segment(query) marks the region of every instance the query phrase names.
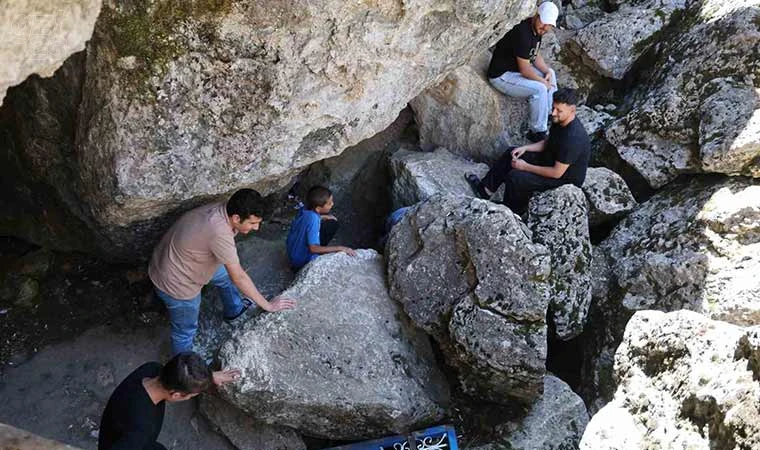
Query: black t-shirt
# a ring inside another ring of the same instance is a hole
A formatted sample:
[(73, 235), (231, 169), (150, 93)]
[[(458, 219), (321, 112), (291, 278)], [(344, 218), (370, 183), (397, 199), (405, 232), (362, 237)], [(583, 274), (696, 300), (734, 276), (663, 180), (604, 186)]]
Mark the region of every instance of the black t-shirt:
[(538, 54), (542, 37), (533, 32), (532, 18), (527, 18), (512, 28), (495, 46), (487, 74), (488, 78), (496, 78), (507, 72), (519, 72), (516, 57), (526, 59), (533, 63)]
[(590, 141), (588, 134), (580, 120), (576, 117), (565, 127), (555, 124), (551, 128), (544, 152), (555, 161), (570, 165), (560, 179), (569, 183), (574, 184), (580, 188), (584, 182), (589, 161), (591, 148)]
[(102, 417), (99, 433), (98, 450), (139, 450), (156, 441), (160, 433), (164, 417), (165, 405), (164, 400), (154, 405), (142, 383), (143, 378), (153, 378), (160, 374), (163, 365), (156, 362), (149, 362), (139, 367), (120, 383), (110, 397)]

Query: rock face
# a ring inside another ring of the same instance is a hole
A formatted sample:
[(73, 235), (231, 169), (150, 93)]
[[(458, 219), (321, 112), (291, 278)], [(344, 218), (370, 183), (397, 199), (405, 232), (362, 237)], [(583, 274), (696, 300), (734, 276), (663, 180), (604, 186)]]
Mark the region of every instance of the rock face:
[(410, 6), (391, 0), (356, 4), (336, 0), (318, 5), (302, 1), (280, 5), (258, 0), (197, 1), (181, 3), (125, 1), (106, 5), (87, 50), (87, 76), (77, 133), (77, 155), (81, 173), (79, 182), (81, 201), (89, 206), (96, 226), (113, 235), (121, 228), (139, 232), (138, 226), (162, 215), (178, 204), (228, 193), (242, 186), (252, 186), (266, 193), (278, 188), (299, 170), (316, 161), (334, 155), (387, 127), (412, 98), (447, 72), (463, 64), (476, 49), (484, 49), (519, 19), (530, 2), (511, 0), (464, 2), (423, 2)]
[(447, 193), (455, 195), (474, 196), (472, 189), (464, 177), (465, 173), (470, 172), (482, 177), (488, 172), (488, 166), (484, 164), (473, 163), (451, 153), (446, 148), (440, 148), (432, 152), (426, 152), (414, 151), (403, 148), (391, 156), (390, 166), (393, 178), (392, 193), (393, 209), (411, 205), (428, 198), (437, 193)]
[(589, 417), (582, 399), (573, 392), (568, 385), (558, 378), (547, 374), (544, 378), (544, 387), (542, 396), (533, 404), (528, 413), (521, 421), (500, 426), (497, 430), (499, 437), (489, 444), (466, 447), (475, 450), (491, 450), (510, 449), (533, 450), (562, 450), (577, 449), (585, 428), (589, 421)]
[(62, 0), (52, 3), (39, 0), (17, 0), (4, 2), (0, 15), (0, 27), (3, 31), (3, 37), (0, 41), (0, 59), (3, 63), (0, 69), (0, 105), (2, 105), (7, 88), (19, 84), (32, 74), (50, 78), (69, 56), (84, 49), (86, 41), (92, 36), (95, 23), (101, 9), (101, 0)]
[(411, 209), (400, 223), (393, 227), (386, 250), (391, 297), (402, 305), (415, 324), (434, 337), (441, 347), (448, 364), (457, 368), (459, 381), (464, 393), (498, 403), (529, 403), (540, 395), (545, 371), (546, 345), (546, 313), (545, 280), (549, 273), (549, 256), (546, 248), (531, 241), (531, 231), (507, 207), (467, 196), (436, 195)]
[(683, 173), (710, 172), (756, 176), (760, 174), (757, 158), (760, 153), (760, 106), (757, 81), (760, 77), (760, 34), (757, 24), (760, 19), (760, 0), (750, 0), (726, 3), (713, 0), (704, 0), (689, 8), (673, 30), (661, 37), (662, 43), (652, 68), (643, 78), (648, 80), (632, 95), (630, 111), (607, 129), (606, 138), (616, 149), (619, 156), (644, 177), (651, 187), (659, 188)]
[(635, 208), (637, 204), (630, 190), (624, 180), (616, 173), (606, 168), (588, 168), (586, 178), (582, 187), (588, 201), (588, 224), (592, 227), (620, 218)]
[(609, 399), (614, 387), (611, 378), (611, 357), (620, 341), (625, 324), (635, 311), (649, 309), (667, 311), (690, 309), (714, 319), (741, 325), (760, 324), (760, 282), (756, 275), (760, 266), (760, 243), (758, 229), (760, 225), (760, 185), (750, 179), (699, 178), (686, 183), (679, 183), (657, 194), (621, 221), (594, 254), (594, 297), (589, 327), (593, 332), (584, 348), (592, 371), (584, 376), (598, 391), (585, 400), (598, 396)]
[(683, 311), (668, 313), (644, 311), (636, 313), (628, 324), (624, 340), (615, 356), (615, 376), (620, 384), (614, 400), (593, 417), (580, 444), (583, 450), (671, 448), (702, 448), (749, 449), (760, 448), (760, 409), (757, 402), (760, 392), (758, 357), (760, 353), (760, 329), (756, 327), (745, 329), (718, 321), (713, 321), (693, 312)]
[(548, 281), (547, 299), (551, 316), (556, 327), (556, 333), (559, 338), (565, 340), (575, 338), (582, 332), (591, 299), (591, 245), (589, 235), (587, 203), (582, 190), (573, 185), (564, 185), (558, 188), (534, 195), (529, 202), (527, 224), (532, 230), (533, 242), (545, 246), (551, 255), (551, 274)]
[(262, 449), (273, 450), (306, 450), (306, 445), (297, 433), (286, 427), (271, 426), (258, 423), (249, 416), (235, 407), (212, 395), (201, 395), (200, 409), (204, 416), (212, 422), (230, 441), (238, 450), (258, 450)]
[(223, 367), (238, 367), (244, 372), (241, 383), (224, 386), (223, 397), (259, 421), (287, 426), (306, 434), (333, 439), (363, 439), (401, 432), (428, 424), (441, 418), (448, 395), (447, 383), (436, 367), (427, 337), (405, 321), (399, 307), (389, 298), (385, 281), (383, 259), (374, 251), (360, 250), (355, 258), (340, 254), (322, 256), (301, 270), (294, 284), (282, 294), (298, 300), (298, 307), (294, 311), (260, 317), (245, 324), (219, 351)]
[(5, 448), (16, 450), (78, 450), (78, 448), (47, 439), (41, 437), (23, 430), (4, 424), (0, 424), (0, 444)]

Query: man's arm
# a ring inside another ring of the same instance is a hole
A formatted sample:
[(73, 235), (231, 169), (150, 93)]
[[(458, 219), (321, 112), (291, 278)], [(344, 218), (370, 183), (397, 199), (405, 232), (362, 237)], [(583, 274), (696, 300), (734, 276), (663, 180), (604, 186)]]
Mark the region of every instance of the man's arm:
[(277, 297), (270, 302), (266, 300), (256, 287), (248, 275), (238, 262), (233, 264), (224, 264), (230, 278), (243, 295), (254, 301), (259, 307), (268, 312), (274, 312), (287, 309), (291, 309), (295, 307), (295, 301), (291, 299), (282, 297)]
[(349, 247), (341, 246), (329, 246), (313, 245), (309, 244), (308, 248), (311, 253), (318, 254), (323, 254), (339, 252), (343, 252), (351, 256), (355, 256), (355, 251)]
[(545, 147), (546, 140), (542, 140), (537, 142), (530, 144), (518, 147), (512, 150), (512, 158), (517, 159), (521, 157), (525, 152), (543, 152)]
[(540, 53), (535, 57), (534, 63), (535, 67), (545, 74), (544, 80), (545, 79), (550, 76), (550, 70), (549, 66), (548, 66)]
[(518, 57), (516, 59), (520, 74), (525, 78), (543, 83), (543, 84), (547, 85), (545, 78), (543, 78), (534, 70), (530, 60)]
[(532, 173), (546, 178), (557, 179), (561, 178), (564, 174), (569, 166), (569, 164), (562, 163), (558, 161), (555, 162), (554, 166), (547, 167), (534, 165), (526, 162), (520, 159), (512, 160), (512, 167), (515, 169)]

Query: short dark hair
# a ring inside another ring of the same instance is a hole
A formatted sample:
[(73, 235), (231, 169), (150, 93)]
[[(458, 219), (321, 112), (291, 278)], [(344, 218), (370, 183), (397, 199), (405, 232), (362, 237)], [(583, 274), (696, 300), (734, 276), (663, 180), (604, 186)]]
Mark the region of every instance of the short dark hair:
[(332, 192), (328, 188), (321, 186), (314, 186), (309, 189), (307, 194), (306, 201), (306, 206), (308, 210), (313, 210), (317, 207), (324, 206), (332, 195)]
[(183, 352), (176, 355), (163, 366), (159, 376), (159, 380), (164, 388), (170, 391), (177, 391), (186, 394), (191, 394), (203, 392), (212, 384), (212, 372), (201, 357), (197, 353), (191, 352)]
[(263, 218), (265, 211), (265, 205), (263, 197), (256, 191), (252, 189), (241, 189), (234, 193), (227, 203), (226, 208), (228, 216), (238, 215), (242, 221), (246, 220), (252, 215)]
[(566, 88), (561, 88), (555, 92), (553, 96), (553, 103), (561, 103), (575, 106), (578, 102), (578, 97), (576, 89)]

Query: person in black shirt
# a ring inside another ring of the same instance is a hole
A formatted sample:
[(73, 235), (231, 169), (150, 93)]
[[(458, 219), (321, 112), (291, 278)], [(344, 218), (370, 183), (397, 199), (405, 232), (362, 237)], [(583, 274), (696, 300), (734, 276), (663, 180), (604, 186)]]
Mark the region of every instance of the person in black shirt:
[(513, 27), (495, 46), (487, 75), (492, 86), (505, 95), (529, 99), (530, 117), (528, 139), (533, 142), (543, 140), (546, 136), (548, 115), (553, 103), (552, 96), (557, 89), (555, 72), (548, 66), (539, 52), (543, 35), (556, 25), (558, 10), (556, 5), (549, 0), (539, 5), (536, 15), (526, 19)]
[(590, 139), (583, 125), (576, 116), (577, 94), (573, 89), (562, 88), (555, 94), (552, 112), (552, 129), (547, 140), (520, 147), (508, 149), (505, 153), (490, 169), (482, 181), (472, 173), (464, 175), (480, 198), (487, 198), (500, 187), (501, 183), (506, 183), (504, 203), (518, 214), (524, 211), (532, 194), (571, 183), (581, 188), (585, 179), (591, 151)]
[(164, 420), (165, 402), (176, 402), (190, 399), (213, 385), (221, 386), (240, 377), (240, 371), (235, 369), (220, 371), (212, 373), (198, 354), (190, 352), (185, 352), (177, 355), (164, 366), (156, 362), (149, 362), (139, 367), (120, 383), (112, 394), (103, 413), (99, 433), (98, 450), (167, 450), (164, 446), (157, 441)]

